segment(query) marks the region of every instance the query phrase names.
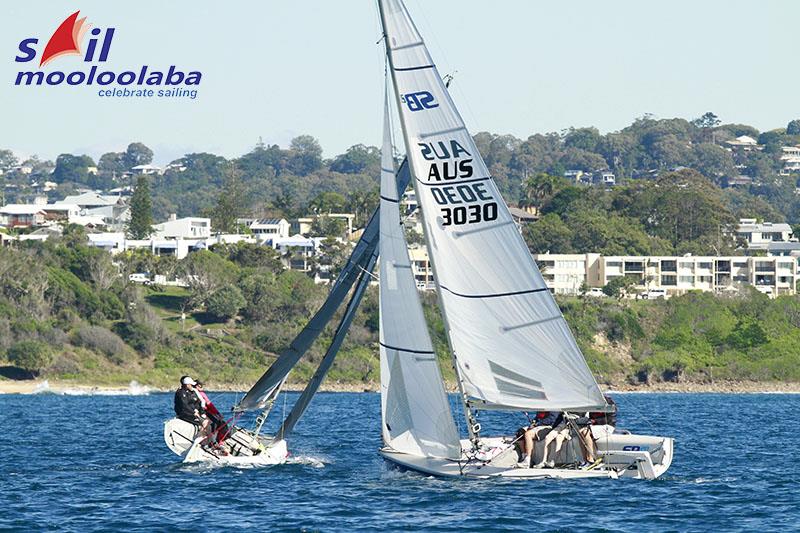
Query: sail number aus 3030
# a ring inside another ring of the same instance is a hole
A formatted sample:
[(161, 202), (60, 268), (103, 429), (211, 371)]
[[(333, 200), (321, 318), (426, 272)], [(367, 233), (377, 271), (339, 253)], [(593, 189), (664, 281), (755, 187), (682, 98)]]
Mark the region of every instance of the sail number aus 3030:
[(445, 207), (441, 208), (442, 226), (470, 224), (495, 220), (498, 216), (498, 206), (493, 196), (486, 188), (485, 183), (478, 182), (476, 183), (431, 187), (431, 195), (436, 203)]
[(460, 206), (451, 208), (447, 207), (442, 209), (442, 226), (470, 224), (485, 221), (492, 221), (498, 218), (497, 202), (482, 204), (475, 204), (467, 206)]

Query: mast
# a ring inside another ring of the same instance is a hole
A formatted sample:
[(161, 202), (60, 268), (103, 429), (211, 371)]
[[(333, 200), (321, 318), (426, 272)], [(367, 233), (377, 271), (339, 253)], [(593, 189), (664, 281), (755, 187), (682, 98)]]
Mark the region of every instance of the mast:
[[(431, 242), (427, 231), (423, 231), (429, 260), (434, 276), (434, 282), (436, 286), (437, 298), (447, 337), (451, 360), (454, 369), (467, 427), (470, 440), (474, 447), (478, 448), (480, 426), (470, 407), (467, 394), (465, 390), (451, 336), (451, 331), (442, 297), (442, 293), (435, 260), (431, 251)], [(400, 107), (400, 91), (397, 82), (390, 38), (387, 32), (387, 21), (383, 0), (378, 0), (386, 54), (398, 108)], [(403, 112), (398, 112), (403, 132), (408, 132)], [(414, 176), (414, 187), (417, 197), (420, 198), (417, 176)], [(427, 215), (421, 209), (421, 205), (417, 205), (423, 217)], [(406, 141), (407, 150), (409, 148)]]

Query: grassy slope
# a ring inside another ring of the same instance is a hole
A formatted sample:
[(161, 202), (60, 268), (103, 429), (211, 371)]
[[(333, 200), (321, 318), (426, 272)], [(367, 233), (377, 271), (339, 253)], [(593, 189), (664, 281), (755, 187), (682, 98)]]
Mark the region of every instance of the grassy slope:
[[(787, 297), (771, 300), (754, 293), (742, 297), (726, 298), (696, 293), (665, 301), (619, 301), (608, 298), (560, 298), (559, 303), (591, 367), (601, 382), (612, 384), (631, 382), (738, 380), (800, 381), (800, 297)], [(181, 321), (181, 301), (187, 294), (185, 289), (170, 287), (146, 292), (146, 300), (166, 326), (180, 341), (174, 346), (161, 348), (151, 357), (129, 357), (121, 364), (114, 364), (106, 357), (84, 348), (71, 348), (60, 356), (59, 363), (46, 376), (70, 381), (106, 385), (124, 385), (134, 379), (153, 386), (169, 387), (181, 373), (199, 374), (214, 384), (247, 387), (255, 381), (276, 356), (259, 348), (255, 328), (236, 323), (212, 323), (201, 313), (188, 315)], [(378, 382), (379, 368), (375, 334), (360, 326), (350, 333), (328, 377), (329, 382), (348, 383)], [(440, 359), (443, 374), (450, 383), (454, 379), (442, 323), (435, 308), (435, 297), (423, 297), (433, 340)], [(303, 383), (310, 377), (323, 354), (332, 333), (328, 330), (322, 334), (314, 348), (291, 376), (291, 383)]]

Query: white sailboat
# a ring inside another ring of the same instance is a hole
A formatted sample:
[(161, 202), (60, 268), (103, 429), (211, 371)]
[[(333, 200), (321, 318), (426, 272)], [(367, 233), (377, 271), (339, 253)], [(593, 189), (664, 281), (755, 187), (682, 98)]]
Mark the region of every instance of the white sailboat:
[[(417, 200), (423, 214), (423, 227), (470, 438), (459, 441), (419, 305), (399, 217), (391, 157), (391, 139), (385, 139), (381, 188), (380, 281), (383, 458), (400, 466), (432, 475), (523, 478), (626, 477), (653, 479), (667, 471), (673, 458), (672, 438), (635, 435), (614, 431), (595, 441), (602, 461), (588, 470), (570, 466), (571, 457), (581, 457), (577, 438), (570, 439), (555, 459), (560, 468), (518, 468), (513, 436), (483, 437), (475, 414), (481, 410), (496, 410), (579, 413), (609, 410), (606, 401), (526, 246), (421, 37), (401, 0), (379, 0), (386, 52)], [(532, 462), (537, 463), (542, 453), (540, 442)]]

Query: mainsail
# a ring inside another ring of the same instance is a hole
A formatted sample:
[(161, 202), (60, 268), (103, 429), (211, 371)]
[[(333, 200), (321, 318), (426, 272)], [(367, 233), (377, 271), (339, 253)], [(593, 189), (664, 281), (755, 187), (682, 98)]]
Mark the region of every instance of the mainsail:
[(418, 201), (423, 213), (426, 240), (457, 371), (470, 404), (480, 408), (534, 410), (584, 410), (605, 408), (605, 401), (561, 313), (530, 254), (431, 57), (421, 37), (401, 0), (379, 0), (389, 62)]
[(450, 458), (457, 460), (461, 454), (458, 434), (453, 420), (436, 357), (428, 332), (409, 258), (399, 207), (399, 198), (403, 191), (398, 189), (395, 175), (389, 119), (388, 91), (387, 87), (381, 167), (380, 228), (380, 341), (382, 434), (385, 445), (397, 451), (418, 455)]

